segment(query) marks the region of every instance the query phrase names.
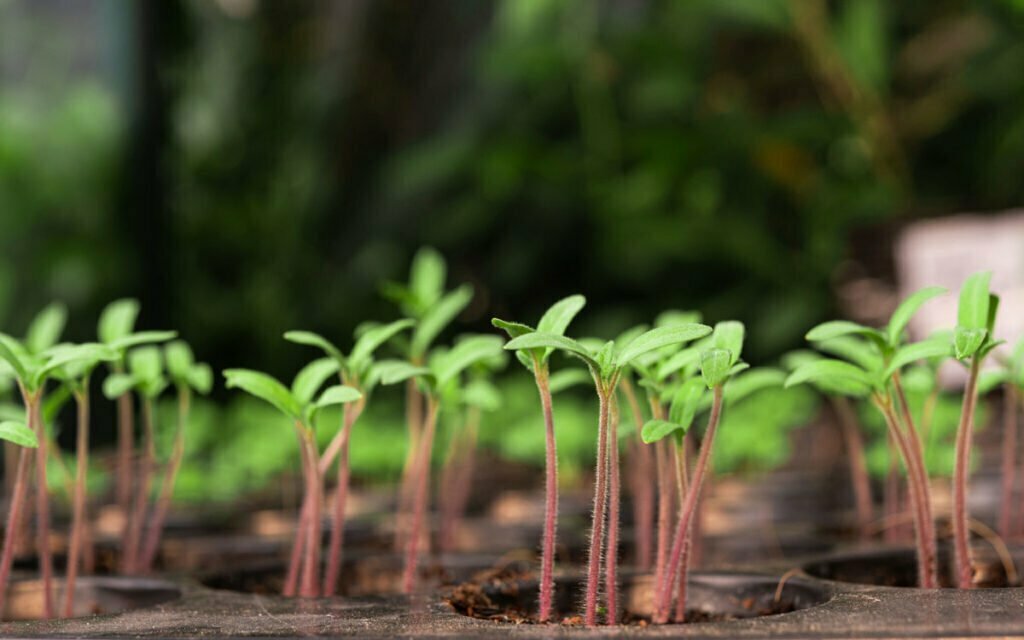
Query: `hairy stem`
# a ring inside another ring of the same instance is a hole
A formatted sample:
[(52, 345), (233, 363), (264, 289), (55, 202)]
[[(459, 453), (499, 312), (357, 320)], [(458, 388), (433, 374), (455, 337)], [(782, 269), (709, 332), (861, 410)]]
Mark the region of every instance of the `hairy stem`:
[(1005, 539), (1009, 539), (1013, 533), (1012, 524), (1013, 495), (1016, 478), (1017, 436), (1017, 410), (1018, 396), (1017, 391), (1013, 384), (1008, 383), (1003, 386), (1003, 447), (1001, 464), (1002, 468), (1001, 479), (1001, 503), (998, 521), (998, 531), (1000, 536)]
[(551, 615), (554, 585), (553, 572), (559, 505), (557, 447), (551, 394), (548, 382), (548, 371), (546, 365), (535, 362), (535, 378), (542, 409), (545, 433), (545, 505), (544, 528), (542, 536), (541, 572), (539, 592), (539, 606), (538, 617), (541, 622), (549, 622)]
[(5, 610), (7, 587), (15, 549), (19, 541), (20, 521), (27, 495), (30, 449), (19, 447), (7, 517), (2, 548), (0, 552), (0, 618)]
[(685, 590), (688, 567), (683, 565), (682, 561), (684, 549), (690, 544), (689, 537), (694, 515), (696, 511), (718, 424), (720, 420), (722, 405), (722, 385), (713, 388), (713, 400), (706, 433), (680, 513), (668, 565), (659, 590), (653, 620), (657, 624), (664, 624), (668, 622), (669, 612), (677, 571), (683, 574), (679, 584), (683, 587), (678, 596), (683, 601), (684, 610), (686, 594)]
[(607, 436), (608, 446), (609, 504), (608, 508), (607, 541), (605, 555), (605, 583), (607, 618), (607, 624), (618, 624), (618, 603), (617, 580), (618, 547), (620, 514), (620, 483), (618, 437), (619, 412), (615, 395), (613, 392), (610, 397), (611, 411)]
[(432, 446), (435, 433), (439, 403), (434, 397), (427, 397), (427, 413), (420, 440), (420, 445), (415, 468), (415, 492), (412, 505), (413, 512), (406, 542), (406, 558), (403, 579), (403, 592), (410, 595), (415, 589), (418, 570), (419, 544), (429, 500), (430, 473)]
[(635, 551), (637, 568), (643, 573), (650, 570), (652, 560), (654, 504), (655, 487), (651, 473), (654, 466), (652, 450), (642, 439), (642, 429), (644, 422), (638, 398), (628, 377), (624, 377), (620, 383), (630, 408), (636, 429), (635, 437), (629, 450), (630, 456), (629, 475), (633, 500), (636, 547)]
[(906, 437), (913, 464), (911, 468), (916, 475), (921, 503), (918, 507), (921, 511), (922, 523), (921, 535), (925, 544), (928, 548), (928, 558), (931, 563), (927, 568), (929, 575), (929, 580), (937, 589), (938, 585), (938, 571), (937, 564), (936, 537), (929, 480), (925, 463), (920, 434), (916, 428), (905, 393), (902, 386), (899, 373), (895, 372), (892, 378), (893, 386), (897, 396), (907, 431)]
[(301, 581), (299, 593), (300, 597), (317, 597), (319, 593), (319, 577), (321, 526), (321, 484), (318, 469), (316, 444), (312, 430), (298, 423), (297, 428), (301, 430), (302, 449), (303, 453), (306, 483), (306, 492), (309, 497), (309, 517), (306, 527), (306, 537)]
[(74, 609), (75, 586), (85, 539), (87, 496), (87, 473), (89, 453), (89, 397), (87, 388), (83, 391), (75, 393), (77, 412), (76, 470), (73, 503), (73, 514), (66, 572), (63, 617), (72, 617)]
[(142, 549), (139, 571), (148, 574), (152, 569), (159, 548), (166, 519), (172, 499), (176, 478), (183, 460), (185, 444), (185, 430), (190, 409), (191, 394), (187, 386), (181, 385), (178, 389), (177, 423), (172, 453), (161, 484), (160, 493), (146, 533), (146, 539)]
[(603, 539), (606, 521), (605, 514), (607, 502), (607, 435), (610, 418), (609, 393), (602, 387), (602, 383), (598, 381), (599, 409), (598, 443), (593, 514), (591, 529), (585, 602), (585, 611), (584, 622), (587, 627), (597, 625), (598, 594), (600, 579), (601, 556), (603, 547)]
[(345, 511), (350, 480), (349, 449), (351, 431), (363, 408), (363, 399), (356, 403), (345, 405), (343, 411), (343, 436), (338, 458), (337, 485), (332, 514), (332, 525), (328, 556), (323, 585), (322, 595), (326, 597), (335, 595), (341, 573), (342, 553), (345, 523)]
[(857, 527), (860, 539), (870, 538), (870, 528), (873, 517), (872, 500), (870, 482), (865, 461), (864, 449), (855, 413), (848, 399), (842, 396), (831, 396), (833, 407), (837, 415), (847, 453), (851, 484), (854, 496)]
[(973, 587), (973, 576), (969, 545), (967, 494), (969, 475), (969, 467), (974, 415), (977, 401), (977, 383), (980, 367), (981, 358), (976, 355), (971, 358), (969, 375), (964, 393), (962, 409), (956, 437), (955, 464), (953, 483), (953, 520), (955, 563), (958, 588), (967, 589)]
[(417, 388), (415, 380), (410, 379), (406, 384), (406, 419), (409, 445), (406, 454), (396, 509), (394, 539), (395, 549), (401, 549), (403, 545), (405, 532), (411, 503), (416, 490), (414, 484), (417, 474), (416, 467), (420, 440), (423, 429), (423, 408), (424, 398)]
[[(674, 501), (669, 461), (670, 455), (668, 442), (664, 439), (654, 442), (656, 465), (656, 472), (658, 495), (657, 531), (655, 561), (655, 577), (656, 601), (667, 564), (671, 531), (671, 523)], [(652, 398), (651, 405), (653, 419), (662, 419), (663, 411), (661, 405)]]

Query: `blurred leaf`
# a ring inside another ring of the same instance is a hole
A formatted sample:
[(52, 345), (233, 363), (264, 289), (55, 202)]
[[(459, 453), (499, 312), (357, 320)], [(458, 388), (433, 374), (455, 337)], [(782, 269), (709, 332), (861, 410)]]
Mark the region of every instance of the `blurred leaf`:
[(286, 387), (276, 380), (268, 375), (260, 372), (244, 369), (226, 369), (224, 373), (227, 388), (238, 388), (270, 404), (283, 413), (295, 419), (300, 419), (302, 415), (302, 410), (299, 404)]
[(0, 423), (0, 439), (8, 441), (22, 447), (30, 448), (34, 448), (38, 447), (38, 440), (36, 436), (24, 423), (6, 420)]
[(24, 343), (30, 353), (38, 354), (55, 345), (59, 340), (67, 321), (67, 308), (61, 303), (51, 303), (37, 315), (30, 325)]
[(137, 300), (125, 298), (114, 301), (107, 305), (101, 313), (98, 324), (97, 333), (100, 341), (109, 344), (115, 340), (126, 336), (132, 333), (140, 308)]

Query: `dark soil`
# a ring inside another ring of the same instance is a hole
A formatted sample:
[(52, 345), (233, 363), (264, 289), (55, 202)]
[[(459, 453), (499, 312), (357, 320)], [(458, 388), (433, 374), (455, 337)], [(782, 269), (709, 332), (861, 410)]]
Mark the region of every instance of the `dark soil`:
[[(856, 551), (809, 563), (804, 566), (804, 571), (811, 576), (835, 581), (882, 586), (915, 588), (918, 580), (916, 555), (913, 549), (899, 548)], [(1021, 586), (1020, 576), (1011, 579), (1001, 559), (991, 548), (975, 547), (971, 553), (974, 572), (974, 586), (981, 588), (1001, 588)], [(948, 546), (942, 546), (939, 553), (939, 583), (942, 588), (954, 588), (952, 561), (952, 553)], [(1020, 568), (1023, 554), (1018, 549), (1012, 559)]]

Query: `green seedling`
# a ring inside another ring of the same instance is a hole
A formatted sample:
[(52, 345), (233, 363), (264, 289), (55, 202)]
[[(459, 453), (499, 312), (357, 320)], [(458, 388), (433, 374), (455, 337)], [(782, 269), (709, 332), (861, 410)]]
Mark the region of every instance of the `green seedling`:
[(325, 358), (311, 362), (297, 374), (290, 389), (269, 375), (246, 369), (229, 369), (224, 371), (227, 387), (240, 389), (268, 403), (292, 420), (298, 440), (304, 479), (304, 504), (308, 504), (309, 524), (304, 527), (301, 514), (295, 535), (307, 538), (299, 547), (303, 557), (301, 586), (298, 594), (303, 597), (318, 597), (320, 590), (318, 574), (321, 533), (320, 514), (322, 510), (322, 474), (319, 462), (320, 457), (315, 436), (315, 419), (319, 411), (326, 407), (360, 402), (364, 396), (357, 389), (344, 385), (329, 386), (317, 395), (326, 380), (338, 372), (338, 363), (333, 359)]
[[(655, 442), (671, 434), (681, 437), (687, 433), (697, 412), (705, 406), (710, 410), (707, 425), (696, 462), (682, 498), (668, 563), (662, 572), (661, 584), (657, 588), (653, 623), (664, 624), (669, 621), (673, 592), (678, 590), (675, 618), (680, 622), (685, 614), (687, 576), (693, 527), (701, 492), (723, 407), (724, 387), (729, 380), (749, 367), (740, 360), (745, 332), (742, 324), (734, 321), (718, 322), (710, 339), (699, 347), (700, 376), (683, 380), (674, 392), (667, 419), (653, 419), (643, 426), (644, 442)], [(763, 387), (766, 381), (778, 384), (777, 376), (770, 380), (771, 372), (751, 372), (754, 376), (749, 384), (738, 384), (736, 399)], [(707, 390), (711, 390), (710, 405), (705, 404)]]
[(931, 502), (920, 437), (909, 408), (900, 377), (901, 369), (915, 362), (947, 357), (952, 354), (949, 343), (940, 337), (904, 345), (904, 330), (914, 314), (926, 302), (946, 292), (940, 287), (929, 287), (912, 294), (898, 306), (885, 329), (879, 330), (848, 321), (834, 321), (821, 324), (809, 331), (806, 337), (823, 351), (840, 356), (806, 362), (795, 369), (786, 381), (786, 386), (808, 382), (828, 393), (870, 400), (883, 415), (890, 435), (907, 470), (917, 542), (919, 585), (923, 588), (936, 588), (938, 584), (936, 542)]
[[(344, 405), (341, 427), (333, 438), (320, 460), (318, 470), (322, 477), (326, 474), (334, 458), (338, 458), (338, 479), (332, 515), (332, 525), (327, 564), (323, 582), (322, 595), (329, 596), (335, 593), (341, 569), (342, 547), (345, 522), (344, 516), (350, 475), (349, 448), (352, 428), (364, 409), (371, 391), (379, 380), (373, 355), (377, 349), (413, 325), (413, 320), (403, 319), (383, 325), (371, 325), (358, 332), (351, 354), (346, 356), (334, 345), (321, 336), (307, 331), (288, 331), (284, 337), (289, 341), (319, 348), (328, 356), (327, 362), (333, 362), (342, 383), (358, 390), (364, 396), (357, 401)], [(314, 516), (308, 511), (311, 505), (303, 505), (306, 512), (300, 519), (300, 533), (297, 537), (284, 589), (285, 595), (294, 595), (298, 578), (298, 561), (301, 554), (301, 528), (308, 527)]]
[[(139, 311), (139, 302), (133, 299), (119, 299), (106, 306), (99, 317), (97, 329), (98, 341), (119, 351), (119, 358), (108, 365), (113, 374), (123, 374), (127, 368), (126, 354), (130, 348), (144, 344), (164, 342), (176, 338), (176, 331), (149, 331), (135, 332), (134, 328)], [(132, 394), (127, 391), (116, 398), (117, 406), (117, 456), (115, 480), (117, 503), (124, 518), (124, 526), (121, 537), (122, 550), (126, 548), (133, 525), (143, 515), (133, 513), (133, 491), (135, 484), (133, 461), (135, 457), (134, 410)], [(127, 556), (122, 556), (122, 573), (126, 570)]]
[[(549, 359), (555, 349), (548, 347), (522, 349), (516, 352), (517, 359), (532, 373), (539, 393), (545, 429), (545, 513), (542, 543), (541, 571), (538, 618), (542, 623), (550, 620), (554, 586), (553, 576), (558, 507), (558, 471)], [(585, 297), (577, 294), (558, 301), (544, 313), (535, 329), (527, 325), (494, 318), (491, 323), (504, 331), (513, 339), (538, 331), (557, 336), (563, 336), (569, 324), (585, 305)]]
[[(43, 616), (51, 619), (54, 614), (52, 582), (52, 554), (49, 543), (50, 531), (49, 497), (46, 471), (48, 456), (47, 438), (45, 428), (40, 416), (46, 383), (53, 370), (47, 368), (48, 350), (58, 341), (66, 321), (66, 308), (59, 304), (51, 304), (42, 310), (31, 323), (23, 343), (10, 336), (0, 333), (0, 357), (8, 369), (7, 373), (15, 378), (22, 398), (26, 417), (25, 426), (35, 434), (37, 443), (35, 448), (36, 470), (36, 543), (43, 586)], [(0, 554), (0, 594), (5, 594), (14, 548), (20, 525), (20, 513), (23, 509), (27, 488), (29, 447), (22, 447), (19, 453), (14, 487), (9, 510), (10, 523), (5, 532), (4, 550)], [(0, 612), (3, 611), (2, 595), (0, 595)]]
[(410, 594), (415, 589), (419, 557), (418, 550), (420, 535), (426, 514), (429, 495), (431, 457), (438, 415), (444, 394), (449, 385), (457, 385), (462, 372), (479, 361), (492, 359), (501, 352), (501, 340), (496, 336), (471, 336), (460, 341), (450, 350), (435, 351), (427, 360), (427, 366), (418, 365), (412, 362), (392, 361), (382, 364), (380, 369), (381, 383), (390, 385), (411, 380), (417, 381), (426, 397), (426, 412), (422, 435), (419, 439), (419, 449), (415, 454), (412, 476), (416, 490), (412, 500), (412, 517), (406, 541), (406, 557), (403, 578), (403, 591)]
[(191, 348), (183, 341), (178, 340), (165, 345), (163, 352), (167, 375), (177, 392), (177, 420), (172, 451), (162, 481), (160, 491), (146, 530), (146, 539), (142, 547), (138, 568), (141, 573), (149, 573), (152, 569), (159, 547), (166, 518), (173, 495), (175, 483), (184, 457), (185, 445), (185, 429), (190, 411), (193, 392), (205, 395), (211, 391), (213, 383), (213, 374), (209, 364), (196, 362)]
[(1000, 343), (994, 339), (993, 331), (1000, 298), (989, 291), (991, 272), (981, 272), (972, 275), (964, 283), (961, 289), (958, 308), (958, 316), (953, 338), (953, 351), (957, 360), (967, 364), (969, 370), (967, 383), (964, 392), (961, 416), (957, 432), (955, 462), (953, 481), (953, 519), (955, 562), (958, 587), (964, 589), (973, 587), (973, 573), (970, 555), (967, 501), (967, 490), (974, 415), (978, 392), (978, 381), (981, 364), (986, 356)]
[(137, 468), (135, 472), (136, 486), (133, 494), (127, 533), (122, 551), (121, 572), (132, 576), (140, 572), (142, 534), (145, 521), (146, 507), (149, 499), (156, 458), (155, 443), (154, 404), (168, 386), (169, 382), (164, 372), (164, 362), (161, 350), (158, 346), (148, 345), (131, 350), (127, 357), (127, 372), (109, 374), (103, 385), (103, 394), (112, 401), (133, 391), (140, 397), (142, 422), (142, 449)]
[[(619, 500), (617, 435), (614, 428), (615, 422), (611, 420), (616, 390), (624, 370), (644, 355), (656, 350), (701, 338), (711, 332), (711, 328), (697, 322), (656, 328), (619, 343), (609, 341), (600, 346), (589, 344), (550, 332), (534, 332), (518, 336), (505, 345), (505, 349), (518, 350), (557, 349), (584, 361), (591, 373), (599, 401), (598, 438), (594, 505), (588, 562), (584, 623), (589, 626), (597, 625), (598, 609), (598, 595), (602, 553), (607, 557), (605, 576), (607, 621), (617, 622), (617, 587), (615, 578), (617, 558), (617, 549), (604, 549), (606, 531), (618, 527), (618, 522), (606, 518), (606, 510), (615, 511)], [(616, 534), (612, 531), (609, 536), (614, 538)]]
[(1024, 522), (1024, 509), (1018, 513), (1019, 522), (1013, 522), (1013, 493), (1016, 482), (1018, 435), (1017, 417), (1024, 388), (1024, 337), (1017, 342), (1009, 356), (998, 359), (999, 369), (980, 373), (977, 388), (978, 394), (982, 396), (998, 387), (1003, 389), (1003, 433), (1001, 467), (1001, 494), (997, 530), (1001, 538), (1008, 539), (1021, 529)]
[(77, 420), (76, 447), (76, 471), (73, 486), (73, 510), (64, 593), (63, 616), (71, 617), (74, 609), (75, 585), (83, 558), (92, 554), (85, 547), (89, 538), (86, 529), (88, 525), (87, 510), (87, 473), (89, 461), (89, 424), (90, 420), (89, 391), (92, 371), (102, 362), (110, 362), (118, 358), (118, 353), (108, 346), (96, 343), (53, 347), (49, 352), (50, 357), (43, 369), (62, 382), (75, 399)]
[(28, 450), (38, 448), (38, 439), (34, 429), (23, 421), (3, 420), (0, 424), (0, 439), (23, 452), (18, 454), (13, 487), (10, 499), (4, 532), (5, 532), (2, 550), (0, 554), (0, 612), (4, 609), (8, 581), (19, 530), (21, 514), (24, 506), (28, 472)]
[[(422, 366), (433, 343), (444, 329), (464, 310), (474, 296), (471, 285), (463, 285), (447, 293), (444, 289), (447, 276), (447, 266), (442, 255), (433, 248), (424, 247), (417, 252), (412, 261), (408, 284), (385, 282), (381, 294), (397, 303), (403, 314), (416, 321), (409, 341), (399, 340), (404, 357), (415, 366)], [(396, 510), (395, 545), (397, 550), (402, 547), (405, 525), (415, 490), (413, 482), (413, 469), (421, 435), (424, 429), (425, 400), (419, 392), (415, 381), (410, 379), (406, 385), (406, 420), (410, 445), (403, 470)]]

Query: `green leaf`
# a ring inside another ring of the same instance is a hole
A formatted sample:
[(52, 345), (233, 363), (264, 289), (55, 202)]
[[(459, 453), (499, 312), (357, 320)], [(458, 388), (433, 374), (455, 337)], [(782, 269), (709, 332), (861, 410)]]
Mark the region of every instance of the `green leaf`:
[(710, 348), (703, 351), (701, 355), (701, 372), (704, 382), (708, 388), (713, 388), (724, 383), (728, 378), (730, 370), (732, 366), (732, 354), (728, 349), (714, 348)]
[(107, 344), (112, 348), (121, 351), (144, 344), (159, 343), (174, 339), (178, 336), (176, 331), (142, 331), (114, 339)]
[(436, 378), (438, 386), (442, 386), (459, 376), (465, 369), (477, 362), (493, 357), (502, 352), (503, 341), (499, 336), (491, 335), (478, 335), (469, 337), (460, 341), (448, 352), (439, 358), (437, 363), (431, 366)]
[(340, 350), (329, 341), (320, 335), (309, 331), (294, 330), (288, 331), (284, 335), (285, 340), (298, 344), (319, 348), (337, 361), (340, 365), (344, 365), (346, 361)]
[(887, 379), (908, 364), (921, 360), (952, 356), (951, 346), (947, 340), (926, 340), (902, 346), (896, 351), (882, 375)]
[(135, 324), (140, 308), (138, 301), (133, 299), (123, 298), (112, 302), (105, 307), (100, 316), (97, 331), (98, 337), (101, 342), (109, 344), (113, 341), (131, 334)]
[(177, 340), (164, 345), (164, 356), (167, 370), (171, 377), (177, 381), (183, 381), (187, 380), (190, 373), (195, 362), (193, 353), (188, 344), (183, 341)]
[(274, 378), (264, 373), (246, 369), (226, 369), (224, 373), (227, 388), (238, 388), (270, 404), (283, 413), (295, 419), (302, 419), (302, 408), (286, 387)]
[(559, 335), (563, 335), (571, 322), (587, 303), (584, 296), (577, 294), (562, 299), (552, 305), (543, 315), (537, 325), (537, 331)]
[(997, 370), (984, 371), (979, 374), (977, 385), (977, 394), (984, 395), (1005, 384), (1012, 382), (1012, 376), (1009, 371), (1003, 369)]
[(316, 402), (316, 407), (318, 408), (354, 402), (362, 398), (362, 394), (356, 389), (352, 387), (343, 385), (335, 385), (325, 389)]
[(649, 444), (656, 442), (662, 439), (677, 430), (681, 429), (681, 426), (666, 420), (654, 419), (645, 423), (641, 432), (641, 437), (644, 443)]
[(105, 345), (98, 343), (85, 343), (77, 345), (58, 346), (49, 350), (46, 354), (48, 358), (37, 374), (40, 380), (54, 370), (77, 365), (78, 370), (74, 378), (86, 375), (91, 372), (92, 368), (100, 362), (117, 360), (119, 356), (117, 351)]
[(332, 358), (326, 357), (312, 361), (300, 370), (293, 380), (291, 394), (299, 404), (304, 406), (310, 402), (319, 390), (328, 379), (339, 372), (339, 362)]
[(749, 364), (745, 362), (738, 362), (729, 369), (728, 376), (730, 378), (750, 368)]
[(593, 380), (591, 375), (588, 371), (578, 368), (566, 368), (549, 375), (549, 389), (552, 394), (555, 394), (577, 385), (584, 384), (592, 384)]
[(350, 365), (353, 369), (360, 370), (364, 369), (371, 359), (374, 352), (398, 333), (413, 326), (415, 322), (411, 319), (401, 319), (387, 324), (375, 327), (364, 332), (356, 341), (349, 357)]
[[(766, 367), (752, 369), (729, 380), (723, 390), (723, 400), (727, 405), (731, 405), (757, 392), (767, 388), (782, 387), (786, 379), (786, 374), (778, 369)], [(711, 406), (709, 401), (706, 406)]]
[(673, 355), (660, 365), (657, 371), (657, 379), (662, 380), (680, 371), (696, 365), (700, 361), (701, 353), (703, 349), (697, 346), (693, 346), (682, 350)]
[(104, 381), (102, 389), (105, 397), (112, 400), (116, 399), (129, 392), (135, 387), (137, 381), (133, 375), (124, 373), (111, 373)]
[(30, 376), (27, 368), (22, 359), (21, 353), (24, 349), (17, 340), (5, 334), (0, 333), (0, 358), (7, 362), (14, 371), (17, 378), (23, 382), (27, 382)]
[(429, 309), (441, 297), (447, 277), (447, 267), (443, 256), (436, 250), (431, 247), (423, 247), (417, 251), (413, 259), (410, 269), (409, 291), (422, 310)]
[(711, 335), (711, 343), (714, 348), (726, 350), (730, 352), (730, 365), (735, 364), (741, 355), (744, 339), (745, 329), (743, 323), (736, 321), (724, 321), (716, 324)]
[(881, 369), (883, 364), (882, 357), (874, 343), (866, 340), (860, 336), (847, 335), (816, 342), (815, 347), (825, 353), (837, 356), (853, 363), (868, 371), (875, 371)]
[(0, 439), (8, 441), (22, 447), (30, 448), (34, 448), (38, 447), (38, 440), (36, 434), (23, 423), (15, 421), (4, 421), (0, 423)]
[(697, 378), (692, 378), (682, 384), (673, 396), (669, 411), (669, 421), (677, 425), (684, 434), (688, 431), (692, 424), (706, 390), (703, 381)]
[(466, 308), (473, 296), (473, 288), (469, 285), (463, 285), (442, 297), (439, 301), (428, 309), (414, 329), (411, 342), (411, 354), (413, 358), (420, 358), (424, 355), (431, 344), (444, 329), (448, 325)]
[(711, 333), (711, 328), (706, 325), (693, 323), (682, 325), (672, 325), (656, 328), (639, 335), (627, 345), (622, 348), (615, 360), (616, 367), (620, 368), (626, 365), (633, 359), (650, 351), (671, 345), (679, 344), (700, 338)]
[(213, 384), (213, 373), (211, 367), (205, 363), (198, 363), (193, 366), (188, 375), (187, 384), (200, 394), (207, 394), (211, 391)]
[(593, 353), (577, 341), (567, 337), (548, 333), (534, 332), (513, 339), (504, 345), (504, 349), (508, 350), (552, 348), (563, 351), (581, 358), (590, 364), (596, 364)]
[(52, 303), (39, 312), (30, 325), (25, 340), (25, 346), (30, 353), (38, 354), (52, 347), (58, 342), (66, 324), (67, 316), (67, 307), (60, 303)]
[(462, 395), (462, 401), (466, 404), (470, 406), (476, 407), (485, 412), (491, 412), (499, 410), (502, 404), (502, 397), (500, 392), (495, 385), (486, 380), (480, 379), (476, 379), (470, 381), (466, 386)]
[(935, 286), (923, 288), (912, 294), (901, 302), (892, 315), (886, 329), (887, 339), (891, 347), (895, 347), (899, 345), (904, 330), (912, 318), (924, 303), (938, 296), (945, 294), (948, 290), (942, 287)]
[(954, 337), (953, 341), (954, 351), (954, 356), (959, 360), (963, 360), (972, 356), (979, 351), (988, 336), (988, 332), (986, 328), (966, 328), (961, 326), (957, 326), (954, 331)]
[(785, 381), (784, 386), (788, 387), (807, 382), (815, 383), (831, 392), (859, 397), (868, 394), (872, 387), (872, 380), (868, 373), (854, 365), (843, 361), (830, 359), (821, 359), (803, 364), (793, 371)]
[(163, 362), (162, 353), (160, 349), (154, 346), (144, 346), (131, 351), (128, 356), (128, 361), (129, 369), (132, 373), (140, 382), (147, 381), (152, 381), (162, 376), (163, 368)]
[(991, 272), (985, 271), (970, 275), (962, 286), (959, 299), (957, 326), (966, 329), (987, 329), (989, 318), (990, 286)]
[(387, 360), (377, 363), (376, 370), (382, 384), (386, 385), (390, 385), (405, 381), (412, 378), (423, 377), (433, 378), (433, 374), (430, 369), (420, 366), (416, 366), (408, 362), (396, 360)]
[(816, 342), (853, 334), (858, 335), (862, 335), (876, 341), (885, 342), (885, 335), (881, 332), (875, 329), (856, 323), (842, 320), (831, 321), (820, 324), (813, 328), (805, 335), (805, 339), (809, 341)]
[(514, 338), (534, 332), (535, 329), (527, 325), (520, 323), (509, 321), (507, 321), (494, 317), (491, 322), (493, 326), (502, 330), (505, 331), (509, 338)]

